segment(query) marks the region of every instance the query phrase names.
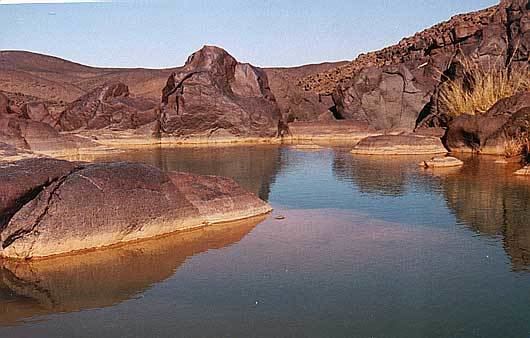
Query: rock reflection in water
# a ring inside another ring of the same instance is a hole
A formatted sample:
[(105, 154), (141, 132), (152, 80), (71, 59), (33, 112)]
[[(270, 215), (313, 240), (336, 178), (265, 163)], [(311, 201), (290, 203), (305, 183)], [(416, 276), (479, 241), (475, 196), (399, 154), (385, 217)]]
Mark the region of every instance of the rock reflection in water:
[(86, 309), (107, 307), (129, 299), (143, 292), (154, 284), (159, 283), (172, 276), (188, 257), (213, 249), (219, 249), (237, 243), (244, 237), (259, 223), (265, 219), (264, 216), (242, 221), (211, 226), (202, 229), (134, 243), (118, 247), (88, 252), (81, 254), (27, 262), (15, 261), (0, 261), (0, 325), (12, 324), (31, 317), (63, 312), (72, 312)]
[(400, 196), (405, 193), (407, 184), (410, 177), (409, 169), (416, 164), (425, 159), (425, 156), (376, 156), (354, 155), (348, 152), (336, 152), (333, 164), (333, 171), (336, 177), (340, 180), (353, 181), (361, 192), (379, 195), (390, 196)]
[(444, 196), (450, 209), (454, 211), (458, 221), (482, 234), (496, 237), (500, 236), (503, 240), (505, 249), (510, 257), (513, 265), (514, 270), (529, 270), (530, 263), (530, 179), (513, 176), (516, 167), (497, 165), (489, 158), (484, 159), (468, 157), (463, 168), (446, 172), (434, 171), (440, 180)]
[(276, 146), (263, 145), (250, 147), (246, 146), (184, 148), (153, 148), (127, 152), (120, 154), (75, 157), (77, 160), (100, 161), (116, 161), (120, 160), (146, 163), (156, 166), (165, 171), (182, 171), (205, 175), (218, 175), (233, 178), (244, 188), (256, 194), (262, 199), (268, 201), (271, 187), (281, 166), (281, 149)]

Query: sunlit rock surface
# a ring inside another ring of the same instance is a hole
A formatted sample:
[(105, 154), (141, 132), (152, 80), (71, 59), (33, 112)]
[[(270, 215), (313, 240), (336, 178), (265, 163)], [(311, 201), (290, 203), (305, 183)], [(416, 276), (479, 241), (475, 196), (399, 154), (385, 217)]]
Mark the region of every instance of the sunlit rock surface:
[[(3, 256), (23, 259), (54, 255), (152, 237), (220, 222), (233, 221), (267, 213), (271, 210), (270, 206), (229, 179), (216, 177), (173, 173), (167, 174), (154, 167), (142, 164), (121, 162), (116, 163), (82, 164), (73, 166), (68, 162), (59, 162), (66, 167), (63, 173), (56, 168), (42, 174), (42, 179), (24, 191), (7, 188), (13, 198), (6, 200), (5, 214), (0, 236)], [(26, 161), (14, 170), (8, 166), (4, 175), (13, 182), (18, 180), (21, 173), (32, 176), (31, 163)]]

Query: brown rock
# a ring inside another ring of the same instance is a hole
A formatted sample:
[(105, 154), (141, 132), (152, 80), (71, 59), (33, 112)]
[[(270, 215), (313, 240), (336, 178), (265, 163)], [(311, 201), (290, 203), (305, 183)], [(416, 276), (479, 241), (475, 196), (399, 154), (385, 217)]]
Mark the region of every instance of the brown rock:
[(78, 166), (67, 174), (49, 182), (45, 186), (12, 215), (0, 234), (2, 248), (1, 255), (14, 258), (27, 258), (48, 256), (86, 249), (106, 246), (165, 234), (223, 221), (231, 221), (269, 212), (271, 208), (255, 196), (245, 192), (236, 184), (226, 179), (179, 174), (168, 175), (153, 167), (141, 164), (120, 162)]
[(401, 135), (385, 135), (368, 137), (362, 140), (355, 146), (351, 152), (354, 154), (375, 155), (405, 155), (428, 154), (447, 153), (447, 151), (439, 138), (412, 135), (408, 134), (403, 134)]
[(155, 240), (141, 241), (102, 250), (93, 250), (72, 256), (61, 256), (40, 260), (17, 261), (9, 260), (0, 261), (0, 294), (10, 293), (10, 301), (4, 302), (0, 308), (0, 325), (13, 325), (25, 319), (41, 315), (78, 311), (95, 308), (99, 309), (120, 303), (136, 296), (153, 285), (168, 279), (192, 256), (207, 251), (227, 247), (243, 239), (265, 217), (258, 217), (247, 220), (210, 226), (198, 231), (193, 231), (162, 237)]
[(440, 168), (455, 167), (462, 166), (464, 163), (460, 160), (454, 157), (446, 156), (444, 157), (434, 157), (431, 159), (420, 163), (420, 166), (422, 166), (426, 168)]
[(159, 120), (160, 131), (163, 136), (181, 137), (186, 136), (198, 136), (210, 138), (221, 137), (259, 137), (274, 136), (279, 115), (279, 108), (269, 87), (267, 76), (264, 71), (248, 64), (241, 64), (225, 51), (220, 48), (211, 46), (205, 46), (190, 57), (183, 68), (171, 75), (163, 91), (162, 104)]
[(451, 151), (470, 152), (478, 152), (492, 154), (499, 154), (503, 155), (505, 151), (505, 145), (508, 140), (517, 139), (522, 136), (529, 135), (530, 131), (530, 92), (523, 92), (508, 98), (501, 100), (482, 116), (463, 115), (455, 118), (449, 123), (444, 140), (446, 145)]
[(58, 126), (61, 130), (70, 131), (81, 129), (100, 129), (109, 127), (120, 130), (130, 129), (134, 129), (156, 120), (155, 103), (150, 100), (146, 99), (131, 97), (128, 88), (125, 84), (117, 82), (103, 85), (93, 90), (72, 103), (62, 112), (58, 122)]
[[(7, 225), (7, 221), (25, 204), (31, 200), (36, 196), (51, 182), (70, 173), (77, 165), (66, 161), (51, 159), (28, 159), (19, 161), (15, 163), (0, 164), (0, 232)], [(16, 155), (17, 151), (13, 146), (10, 150), (8, 146), (5, 145), (0, 148), (10, 152), (11, 155)]]
[(457, 70), (458, 59), (462, 57), (471, 58), (485, 65), (509, 65), (513, 67), (527, 64), (530, 54), (530, 8), (524, 0), (505, 0), (499, 5), (475, 12), (455, 16), (448, 21), (443, 22), (403, 40), (399, 44), (374, 52), (361, 55), (349, 64), (315, 75), (311, 75), (301, 80), (301, 87), (323, 94), (332, 93), (338, 112), (346, 118), (365, 121), (380, 129), (396, 127), (406, 127), (412, 130), (417, 125), (446, 126), (447, 114), (438, 102), (438, 93), (439, 85), (448, 79), (461, 79), (464, 73)]

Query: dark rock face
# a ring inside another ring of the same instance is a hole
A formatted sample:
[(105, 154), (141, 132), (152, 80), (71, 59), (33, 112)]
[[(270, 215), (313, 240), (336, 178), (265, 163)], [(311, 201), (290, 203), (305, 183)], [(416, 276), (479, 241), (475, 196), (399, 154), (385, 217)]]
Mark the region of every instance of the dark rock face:
[(304, 90), (297, 84), (302, 78), (328, 70), (347, 63), (348, 62), (339, 62), (337, 63), (325, 63), (289, 68), (265, 68), (272, 92), (277, 101), (284, 120), (288, 122), (297, 121), (331, 120), (336, 118), (330, 109), (335, 105), (330, 95), (320, 95), (316, 93)]
[[(332, 93), (339, 114), (346, 118), (370, 122), (375, 128), (382, 129), (395, 127), (412, 129), (431, 113), (438, 118), (445, 113), (438, 103), (437, 94), (439, 84), (447, 78), (457, 78), (463, 74), (458, 71), (458, 57), (466, 56), (486, 65), (494, 64), (515, 66), (528, 63), (530, 39), (530, 8), (526, 0), (503, 0), (500, 5), (477, 12), (455, 16), (451, 19), (403, 40), (398, 44), (379, 51), (362, 55), (348, 65), (305, 79), (300, 83), (305, 89), (325, 93)], [(440, 122), (436, 120), (431, 124), (435, 125)]]
[(13, 216), (16, 211), (42, 191), (46, 185), (55, 180), (70, 173), (76, 166), (77, 164), (66, 161), (51, 159), (27, 159), (13, 163), (0, 165), (0, 231), (7, 225), (7, 221)]
[(365, 122), (377, 129), (407, 128), (414, 129), (418, 113), (423, 109), (430, 99), (425, 85), (419, 82), (405, 65), (399, 65), (380, 68), (372, 67), (363, 69), (351, 83), (351, 87), (343, 89), (339, 87), (333, 96), (338, 114), (342, 118)]
[(444, 140), (447, 147), (452, 151), (462, 151), (467, 152), (472, 151), (493, 154), (503, 154), (506, 141), (530, 134), (530, 92), (523, 92), (512, 97), (501, 100), (482, 116), (463, 115), (455, 118), (449, 123)]
[[(25, 191), (18, 190), (10, 185), (6, 188), (10, 193), (4, 203), (8, 211), (0, 236), (1, 248), (0, 255), (15, 258), (26, 258), (48, 256), (91, 248), (101, 247), (164, 234), (217, 222), (236, 220), (267, 213), (271, 208), (254, 195), (245, 191), (229, 179), (182, 174), (166, 174), (156, 168), (147, 165), (122, 162), (72, 166), (68, 162), (59, 164), (65, 167), (54, 168), (56, 163), (25, 162), (21, 165), (27, 169), (26, 175), (33, 175), (34, 163), (53, 168), (39, 174)], [(6, 176), (14, 182), (21, 180), (19, 173), (24, 171), (7, 168)], [(31, 188), (39, 183), (38, 189)]]
[(273, 136), (279, 115), (279, 108), (269, 87), (267, 76), (264, 71), (248, 64), (239, 63), (225, 51), (216, 47), (206, 46), (190, 57), (183, 68), (171, 75), (163, 91), (162, 104), (159, 124), (162, 135), (179, 137), (180, 136), (197, 135), (209, 137), (252, 136)]

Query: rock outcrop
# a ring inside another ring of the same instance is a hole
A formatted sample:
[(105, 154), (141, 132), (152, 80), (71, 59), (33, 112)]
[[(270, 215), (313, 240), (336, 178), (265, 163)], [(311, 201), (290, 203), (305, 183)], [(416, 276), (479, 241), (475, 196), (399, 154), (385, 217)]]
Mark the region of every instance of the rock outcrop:
[(155, 121), (157, 116), (155, 108), (156, 104), (152, 100), (134, 97), (130, 95), (128, 86), (119, 82), (114, 83), (109, 83), (96, 88), (81, 97), (69, 105), (61, 114), (57, 123), (58, 129), (65, 131), (72, 131), (82, 129), (97, 129), (110, 128), (119, 130), (134, 129)]
[(335, 63), (326, 63), (287, 68), (266, 68), (264, 69), (268, 77), (271, 90), (277, 101), (282, 115), (287, 122), (300, 121), (331, 120), (339, 116), (334, 116), (334, 111), (330, 110), (334, 105), (332, 98), (328, 95), (321, 95), (317, 93), (304, 90), (297, 85), (302, 78), (329, 70), (347, 63), (348, 62), (337, 62)]
[(451, 151), (468, 152), (478, 152), (488, 154), (504, 154), (506, 149), (507, 142), (520, 140), (530, 135), (530, 92), (523, 92), (516, 95), (499, 101), (487, 112), (483, 115), (462, 115), (455, 118), (449, 122), (444, 141), (446, 145)]
[(406, 128), (412, 130), (427, 117), (435, 121), (423, 121), (435, 125), (443, 122), (444, 112), (437, 99), (439, 84), (449, 78), (457, 78), (463, 74), (458, 70), (458, 57), (469, 57), (480, 63), (516, 66), (521, 63), (526, 64), (529, 57), (530, 35), (530, 8), (525, 0), (503, 0), (499, 5), (472, 13), (457, 15), (450, 20), (418, 33), (412, 37), (403, 39), (396, 45), (374, 52), (362, 55), (349, 64), (321, 74), (303, 79), (300, 83), (306, 90), (311, 90), (324, 94), (332, 93), (338, 114), (345, 118), (368, 122), (378, 129), (395, 128)]
[[(41, 173), (30, 186), (37, 186), (28, 192), (20, 189), (10, 193), (11, 198), (5, 201), (7, 211), (0, 234), (1, 256), (23, 259), (61, 254), (85, 249), (101, 247), (165, 234), (180, 230), (184, 230), (219, 222), (233, 221), (267, 213), (271, 210), (267, 204), (228, 179), (187, 174), (167, 174), (152, 166), (123, 162), (86, 165), (82, 164), (72, 167), (66, 161), (63, 171), (56, 169)], [(5, 175), (14, 182), (20, 180), (19, 173), (25, 173), (19, 168), (14, 169), (8, 166)], [(21, 165), (26, 168), (30, 162), (29, 172), (32, 173), (31, 162), (24, 161)], [(53, 163), (42, 163), (43, 167), (51, 165), (55, 167)]]
[(279, 115), (279, 108), (269, 86), (267, 75), (264, 71), (249, 64), (240, 63), (220, 47), (206, 46), (189, 57), (184, 67), (170, 76), (166, 86), (163, 90), (162, 103), (159, 120), (159, 128), (162, 136), (181, 137), (189, 137), (194, 136), (210, 138), (251, 137), (261, 137), (274, 136)]

